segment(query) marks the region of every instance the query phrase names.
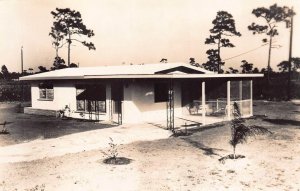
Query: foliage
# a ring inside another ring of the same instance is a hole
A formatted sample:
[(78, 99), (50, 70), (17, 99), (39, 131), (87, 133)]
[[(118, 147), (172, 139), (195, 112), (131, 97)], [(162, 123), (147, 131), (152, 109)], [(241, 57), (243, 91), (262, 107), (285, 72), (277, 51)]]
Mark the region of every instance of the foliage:
[[(295, 71), (300, 68), (300, 58), (298, 57), (294, 57), (296, 58), (292, 58), (291, 63), (292, 64), (291, 67), (292, 70)], [(282, 62), (277, 65), (277, 66), (281, 72), (287, 72), (288, 70), (289, 65), (289, 61), (282, 61)]]
[(218, 11), (217, 14), (216, 18), (212, 21), (213, 27), (210, 31), (211, 35), (205, 40), (205, 44), (208, 44), (217, 45), (217, 49), (211, 49), (206, 52), (208, 55), (208, 62), (204, 63), (204, 67), (210, 70), (221, 72), (221, 66), (225, 64), (223, 63), (220, 54), (220, 50), (222, 47), (226, 47), (230, 48), (234, 47), (234, 46), (227, 37), (232, 36), (241, 36), (240, 32), (237, 31), (235, 26), (235, 22), (232, 15), (229, 13), (225, 11)]
[(253, 73), (253, 64), (251, 63), (249, 63), (245, 60), (240, 61), (242, 62), (242, 65), (240, 66), (242, 69), (242, 73)]
[(209, 49), (209, 51), (208, 49), (206, 53), (208, 56), (208, 60), (207, 62), (202, 64), (203, 67), (208, 70), (213, 71), (218, 71), (219, 73), (223, 73), (223, 70), (221, 68), (225, 63), (220, 60), (219, 51), (216, 49)]
[(166, 58), (162, 58), (160, 62), (161, 63), (168, 63), (168, 60)]
[(109, 158), (113, 158), (116, 159), (118, 155), (117, 144), (116, 145), (111, 137), (108, 138), (110, 139), (109, 146), (109, 151), (108, 149), (109, 155), (108, 153)]
[(55, 70), (60, 69), (67, 68), (67, 66), (65, 64), (64, 58), (63, 60), (62, 58), (58, 56), (56, 57), (55, 58), (53, 63), (53, 67), (51, 67), (51, 70)]
[[(11, 81), (1, 80), (0, 83), (0, 101), (20, 101), (22, 97), (23, 101), (27, 101), (31, 100), (31, 91), (30, 84), (29, 84), (25, 82), (15, 81)], [(23, 92), (22, 89), (22, 82), (23, 84)]]
[(234, 67), (229, 67), (229, 71), (225, 72), (228, 73), (233, 73), (234, 74), (240, 72), (238, 70), (233, 68)]
[(6, 66), (4, 65), (2, 65), (1, 70), (1, 74), (2, 72), (3, 79), (8, 80), (10, 79), (9, 72)]
[(188, 59), (190, 60), (189, 63), (193, 66), (200, 67), (200, 64), (195, 61), (195, 58), (190, 57), (192, 58)]
[(263, 43), (269, 43), (269, 49), (268, 62), (267, 71), (268, 75), (268, 79), (269, 81), (270, 69), (271, 49), (273, 45), (273, 40), (272, 42), (273, 37), (279, 35), (278, 30), (278, 26), (277, 24), (281, 22), (286, 22), (288, 27), (290, 21), (288, 18), (295, 14), (292, 9), (290, 9), (285, 6), (283, 7), (277, 6), (277, 4), (274, 4), (268, 8), (262, 7), (257, 8), (252, 11), (252, 15), (253, 14), (258, 18), (263, 18), (266, 24), (265, 25), (259, 24), (253, 22), (252, 24), (248, 26), (248, 29), (253, 32), (254, 36), (256, 34), (264, 34), (268, 36), (269, 36), (269, 40), (265, 38), (263, 39)]
[(46, 72), (48, 71), (46, 67), (42, 66), (38, 66), (39, 72), (39, 73)]
[(249, 126), (245, 125), (245, 121), (241, 116), (241, 115), (238, 104), (235, 102), (234, 101), (233, 108), (233, 117), (234, 117), (231, 121), (231, 140), (228, 142), (232, 145), (233, 149), (233, 155), (235, 160), (236, 155), (235, 154), (236, 146), (239, 144), (245, 143), (246, 142), (248, 137), (251, 136), (261, 135), (269, 133), (271, 133), (269, 130), (263, 127), (258, 126), (254, 125), (255, 126)]
[(71, 63), (69, 67), (72, 68), (77, 68), (79, 66), (77, 64), (73, 63)]
[(92, 42), (88, 42), (84, 40), (79, 40), (78, 36), (79, 37), (80, 37), (84, 36), (89, 38), (93, 36), (94, 36), (94, 34), (93, 30), (87, 28), (83, 23), (80, 12), (66, 8), (62, 9), (60, 8), (56, 8), (56, 10), (51, 12), (52, 15), (54, 19), (53, 25), (51, 29), (51, 31), (49, 35), (54, 39), (54, 45), (56, 48), (64, 45), (63, 41), (65, 38), (67, 45), (68, 43), (68, 67), (71, 63), (70, 58), (70, 48), (71, 44), (75, 41), (79, 42), (90, 50), (95, 50), (95, 46)]

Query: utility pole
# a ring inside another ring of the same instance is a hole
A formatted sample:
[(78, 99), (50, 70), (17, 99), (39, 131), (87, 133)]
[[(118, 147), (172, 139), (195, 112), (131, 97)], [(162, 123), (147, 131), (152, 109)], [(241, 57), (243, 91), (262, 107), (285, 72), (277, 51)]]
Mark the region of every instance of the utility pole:
[(294, 11), (293, 13), (293, 8), (292, 6), (290, 25), (290, 35), (289, 54), (289, 58), (288, 73), (288, 77), (287, 94), (288, 100), (292, 99), (291, 98), (291, 73), (292, 57), (292, 47), (293, 31), (293, 19)]
[(23, 46), (21, 46), (21, 76), (23, 76)]
[[(21, 78), (23, 75), (23, 46), (21, 46)], [(22, 106), (22, 102), (24, 101), (24, 85), (22, 80), (21, 83), (22, 93), (20, 97), (21, 97), (21, 104)]]

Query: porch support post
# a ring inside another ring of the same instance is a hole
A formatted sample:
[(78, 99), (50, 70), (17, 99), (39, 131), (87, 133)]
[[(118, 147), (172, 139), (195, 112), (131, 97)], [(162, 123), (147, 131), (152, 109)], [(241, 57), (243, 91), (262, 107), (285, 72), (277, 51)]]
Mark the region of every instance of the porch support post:
[(253, 116), (253, 80), (250, 80), (250, 116)]
[(112, 123), (112, 107), (111, 92), (111, 85), (112, 84), (108, 83), (106, 85), (106, 119), (110, 122)]
[(231, 107), (230, 92), (230, 81), (227, 81), (227, 117), (229, 121), (231, 118)]
[(205, 118), (206, 112), (206, 106), (205, 99), (206, 101), (205, 94), (205, 83), (203, 80), (202, 85), (202, 121), (203, 125), (206, 125), (206, 116)]
[(243, 108), (243, 101), (242, 103), (243, 97), (243, 93), (242, 89), (243, 85), (242, 86), (243, 81), (241, 79), (239, 82), (239, 96), (240, 106), (240, 110), (242, 117), (244, 115), (243, 110), (242, 106)]

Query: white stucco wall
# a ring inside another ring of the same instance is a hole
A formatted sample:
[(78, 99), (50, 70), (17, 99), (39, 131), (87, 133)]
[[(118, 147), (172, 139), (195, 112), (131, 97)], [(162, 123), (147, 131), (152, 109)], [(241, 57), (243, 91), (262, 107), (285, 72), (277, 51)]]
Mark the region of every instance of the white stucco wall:
[[(58, 111), (56, 110), (64, 109), (67, 104), (71, 110), (70, 117), (77, 118), (83, 118), (80, 114), (80, 112), (76, 112), (77, 107), (76, 102), (76, 88), (74, 82), (59, 82), (59, 81), (53, 83), (54, 95), (54, 99), (52, 100), (43, 100), (39, 98), (39, 90), (38, 83), (32, 83), (31, 85), (32, 99), (32, 108), (37, 109), (54, 110)], [(109, 119), (108, 110), (108, 103), (106, 106), (106, 113), (100, 113), (99, 118), (99, 120), (103, 120), (107, 121)], [(109, 92), (106, 98), (110, 98), (110, 86), (105, 87)], [(84, 118), (88, 120), (88, 115), (86, 114)], [(95, 116), (93, 114), (92, 119), (95, 119)]]
[[(136, 123), (147, 122), (166, 121), (167, 117), (166, 102), (162, 102), (156, 103), (154, 101), (154, 86), (155, 82), (133, 82), (124, 86), (124, 91), (123, 114), (123, 123)], [(175, 116), (182, 116), (181, 101), (181, 88), (179, 83), (174, 83), (174, 108), (175, 108), (174, 112)]]
[[(143, 81), (141, 82), (129, 82), (124, 85), (124, 100), (122, 106), (122, 123), (136, 123), (147, 122), (166, 121), (167, 115), (166, 102), (154, 103), (154, 86), (155, 82), (149, 82)], [(51, 101), (47, 101), (39, 99), (39, 90), (38, 83), (33, 83), (31, 88), (32, 90), (32, 108), (39, 109), (54, 110), (58, 110), (63, 109), (67, 104), (73, 112), (72, 112), (70, 117), (78, 118), (82, 118), (78, 112), (76, 112), (76, 88), (74, 82), (53, 82), (54, 94), (54, 99)], [(181, 99), (181, 87), (179, 83), (174, 83), (174, 112), (175, 116), (182, 116)], [(100, 114), (99, 119), (101, 120), (110, 121), (110, 111), (111, 87), (110, 83), (106, 83), (106, 113)], [(89, 118), (86, 114), (85, 119)]]
[(76, 110), (76, 89), (74, 84), (63, 82), (55, 82), (54, 84), (53, 82), (54, 96), (54, 100), (50, 101), (39, 99), (39, 90), (38, 83), (33, 83), (31, 87), (32, 97), (32, 108), (43, 109), (53, 110), (57, 110), (62, 109), (67, 105), (72, 109), (70, 110)]

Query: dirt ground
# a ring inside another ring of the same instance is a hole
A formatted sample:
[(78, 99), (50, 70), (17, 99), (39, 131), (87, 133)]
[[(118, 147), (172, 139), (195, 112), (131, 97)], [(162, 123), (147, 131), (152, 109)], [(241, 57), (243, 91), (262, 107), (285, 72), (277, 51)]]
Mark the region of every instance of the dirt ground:
[[(127, 157), (133, 160), (130, 164), (121, 166), (103, 164), (103, 160), (107, 157), (103, 152), (107, 152), (109, 148), (103, 148), (75, 153), (70, 153), (60, 156), (48, 157), (31, 161), (0, 163), (0, 190), (22, 190), (31, 189), (38, 185), (40, 189), (44, 186), (46, 190), (300, 190), (300, 184), (300, 103), (286, 102), (270, 102), (256, 101), (254, 108), (255, 118), (246, 121), (250, 124), (260, 125), (269, 129), (273, 134), (249, 139), (245, 144), (237, 146), (237, 154), (245, 155), (244, 159), (228, 160), (223, 164), (218, 161), (218, 159), (231, 153), (232, 149), (228, 142), (230, 135), (230, 128), (227, 124), (213, 125), (193, 131), (190, 136), (172, 137), (151, 141), (140, 141), (127, 144), (118, 145), (119, 156)], [(6, 145), (16, 144), (16, 142), (10, 142), (6, 140)], [(0, 141), (5, 139), (1, 134)], [(29, 124), (29, 120), (24, 119)]]

